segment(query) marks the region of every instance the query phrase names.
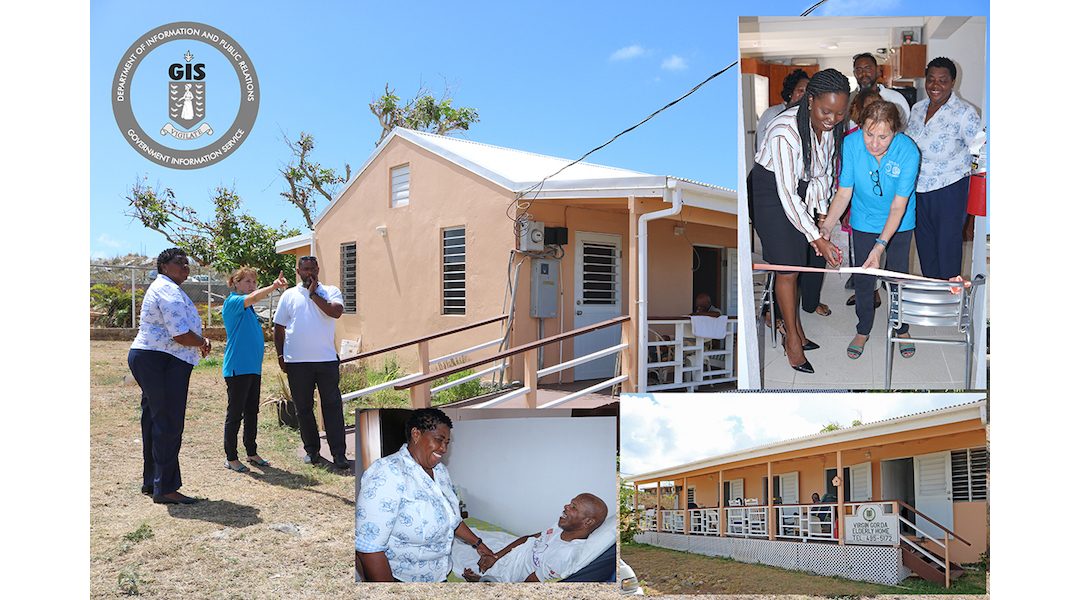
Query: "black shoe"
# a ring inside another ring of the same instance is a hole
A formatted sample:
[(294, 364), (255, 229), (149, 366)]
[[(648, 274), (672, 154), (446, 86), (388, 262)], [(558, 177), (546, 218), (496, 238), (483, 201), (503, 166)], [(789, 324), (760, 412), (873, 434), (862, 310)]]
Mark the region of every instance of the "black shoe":
[(304, 464), (307, 464), (315, 466), (324, 464), (326, 462), (321, 456), (317, 455), (314, 456), (310, 455), (305, 455), (303, 460)]
[(154, 496), (152, 501), (156, 504), (193, 504), (199, 502), (199, 498), (189, 497), (178, 493), (179, 498), (169, 498), (163, 495), (161, 496)]
[(344, 459), (334, 459), (333, 466), (337, 469), (343, 471), (351, 471), (352, 464), (349, 460), (342, 458)]
[(153, 486), (147, 486), (143, 485), (145, 486), (141, 486), (141, 493), (144, 495), (151, 496), (153, 493)]
[(819, 345), (807, 339), (802, 347), (804, 351), (814, 350), (820, 348)]
[(800, 365), (790, 365), (793, 369), (799, 372), (811, 374), (815, 372), (810, 362), (807, 361)]

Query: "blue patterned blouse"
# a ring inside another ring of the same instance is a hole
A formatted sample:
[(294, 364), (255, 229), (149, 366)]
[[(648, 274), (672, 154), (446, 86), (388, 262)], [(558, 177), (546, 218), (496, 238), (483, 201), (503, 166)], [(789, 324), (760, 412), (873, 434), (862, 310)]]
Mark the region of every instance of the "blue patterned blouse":
[(356, 551), (366, 553), (385, 552), (395, 579), (410, 582), (443, 582), (451, 568), (451, 548), (455, 530), (461, 521), (458, 502), (447, 468), (440, 463), (434, 467), (434, 480), (428, 476), (403, 445), (395, 454), (376, 460), (362, 476), (356, 507)]
[(141, 306), (139, 331), (131, 347), (135, 349), (150, 350), (165, 352), (193, 365), (199, 363), (199, 347), (179, 345), (173, 338), (189, 331), (202, 335), (201, 320), (197, 309), (192, 301), (182, 289), (166, 275), (160, 273), (147, 290)]

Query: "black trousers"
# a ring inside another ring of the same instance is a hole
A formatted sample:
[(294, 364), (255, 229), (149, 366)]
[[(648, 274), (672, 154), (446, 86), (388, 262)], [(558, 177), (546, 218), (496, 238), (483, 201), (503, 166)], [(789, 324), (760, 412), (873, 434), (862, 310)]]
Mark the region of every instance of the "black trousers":
[(162, 351), (131, 349), (128, 356), (129, 368), (141, 389), (141, 421), (143, 456), (143, 487), (152, 487), (155, 497), (178, 491), (182, 484), (178, 458), (183, 434), (189, 383), (193, 365)]
[(327, 439), (334, 460), (340, 462), (346, 460), (344, 421), (339, 383), (340, 379), (339, 360), (321, 362), (306, 362), (286, 363), (290, 392), (297, 410), (301, 436), (306, 453), (313, 458), (319, 456), (321, 445), (317, 424), (314, 415), (314, 389), (318, 387), (321, 407)]
[[(877, 277), (858, 274), (854, 276), (857, 322), (857, 334), (869, 336), (872, 329), (875, 313), (873, 296), (878, 283)], [(912, 230), (896, 232), (890, 240), (885, 256), (885, 263), (880, 268), (896, 272), (909, 273), (909, 264), (910, 246), (913, 235)], [(853, 230), (853, 240), (856, 266), (860, 266), (866, 261), (880, 233), (870, 233)], [(908, 332), (908, 325), (904, 324), (896, 331), (901, 334)]]
[(245, 374), (225, 377), (228, 399), (227, 411), (224, 429), (224, 447), (227, 460), (231, 461), (238, 460), (237, 447), (237, 436), (243, 421), (243, 439), (247, 456), (254, 456), (258, 454), (256, 440), (260, 402), (261, 374)]
[(963, 229), (967, 216), (967, 208), (969, 177), (965, 177), (941, 189), (915, 194), (916, 208), (916, 222), (915, 235), (921, 270), (924, 276), (939, 279), (946, 279), (960, 275), (962, 264)]

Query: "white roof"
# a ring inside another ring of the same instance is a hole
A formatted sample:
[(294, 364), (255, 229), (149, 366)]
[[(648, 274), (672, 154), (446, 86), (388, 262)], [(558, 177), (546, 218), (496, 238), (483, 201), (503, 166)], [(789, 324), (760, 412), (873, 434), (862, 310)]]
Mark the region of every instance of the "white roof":
[(755, 447), (638, 475), (624, 477), (624, 481), (633, 482), (673, 476), (684, 472), (739, 462), (746, 460), (766, 457), (787, 452), (812, 448), (836, 443), (859, 440), (882, 435), (977, 419), (986, 422), (986, 399), (892, 418), (827, 432), (818, 433)]
[[(687, 190), (685, 203), (736, 214), (736, 191), (705, 183), (584, 162), (567, 167), (573, 160), (545, 155), (397, 127), (384, 139), (333, 201), (319, 216), (318, 222), (371, 164), (392, 139), (399, 138), (425, 149), (486, 179), (514, 193), (529, 191), (529, 198), (586, 198), (590, 197), (661, 196), (671, 183), (676, 183)], [(563, 171), (545, 181), (541, 190), (533, 189), (540, 181), (565, 167)]]
[(298, 248), (312, 245), (313, 237), (313, 232), (306, 233), (278, 240), (275, 245), (275, 252), (282, 253)]

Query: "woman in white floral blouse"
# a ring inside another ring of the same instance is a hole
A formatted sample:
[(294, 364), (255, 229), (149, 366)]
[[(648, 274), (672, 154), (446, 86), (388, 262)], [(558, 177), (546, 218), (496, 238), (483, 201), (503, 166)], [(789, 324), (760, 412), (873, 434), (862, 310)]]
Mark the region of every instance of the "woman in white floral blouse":
[(971, 148), (977, 145), (982, 128), (981, 119), (975, 108), (954, 94), (953, 89), (957, 73), (956, 65), (949, 58), (939, 57), (930, 61), (925, 71), (925, 87), (928, 98), (916, 103), (911, 111), (906, 132), (918, 145), (922, 158), (916, 188), (916, 220), (915, 237), (922, 274), (927, 277), (947, 279), (960, 275), (962, 260), (962, 236), (967, 214), (968, 183), (973, 156)]
[(363, 474), (356, 504), (356, 568), (365, 581), (442, 582), (451, 570), (451, 547), (455, 536), (474, 547), (481, 557), (495, 555), (461, 518), (458, 499), (447, 469), (441, 462), (449, 447), (452, 420), (438, 408), (414, 410), (406, 425), (407, 441), (398, 452), (375, 461)]
[(161, 504), (190, 504), (198, 500), (178, 492), (182, 484), (178, 456), (182, 440), (189, 382), (193, 367), (211, 351), (211, 341), (201, 335), (201, 320), (196, 307), (180, 286), (188, 277), (190, 270), (187, 254), (179, 248), (169, 248), (157, 257), (158, 276), (145, 293), (141, 309), (139, 331), (129, 351), (128, 364), (133, 376), (141, 388), (143, 471), (142, 494), (153, 495), (153, 502)]

